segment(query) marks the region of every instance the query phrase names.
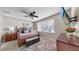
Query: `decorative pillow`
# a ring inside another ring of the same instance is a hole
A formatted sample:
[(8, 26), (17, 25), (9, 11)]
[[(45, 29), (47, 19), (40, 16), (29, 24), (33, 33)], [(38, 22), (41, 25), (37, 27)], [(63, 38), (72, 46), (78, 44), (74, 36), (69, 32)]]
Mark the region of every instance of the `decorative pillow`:
[(25, 30), (24, 27), (21, 31), (21, 33), (25, 33), (24, 30)]

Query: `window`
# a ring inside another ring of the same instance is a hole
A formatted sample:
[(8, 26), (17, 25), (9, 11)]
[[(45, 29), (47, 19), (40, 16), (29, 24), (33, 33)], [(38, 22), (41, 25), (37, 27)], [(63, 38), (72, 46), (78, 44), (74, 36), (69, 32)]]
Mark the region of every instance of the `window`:
[(38, 22), (37, 25), (37, 30), (40, 32), (44, 32), (55, 33), (55, 27), (54, 29), (55, 25), (54, 20), (51, 20), (49, 21)]

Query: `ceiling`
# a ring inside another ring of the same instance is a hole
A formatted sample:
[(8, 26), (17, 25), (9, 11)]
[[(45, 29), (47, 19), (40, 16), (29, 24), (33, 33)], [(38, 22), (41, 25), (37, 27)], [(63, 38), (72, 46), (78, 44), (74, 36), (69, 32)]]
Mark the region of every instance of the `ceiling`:
[[(55, 14), (61, 11), (59, 10), (62, 8), (58, 7), (1, 7), (0, 9), (0, 13), (1, 13), (5, 16), (14, 17), (20, 19), (22, 19), (28, 21), (37, 21), (41, 19)], [(23, 13), (22, 10), (28, 11), (33, 12), (31, 11), (36, 11), (36, 15), (40, 16), (38, 17), (40, 18), (36, 18), (32, 19), (29, 17), (23, 17), (27, 15), (28, 14)], [(64, 8), (67, 9), (69, 8)]]

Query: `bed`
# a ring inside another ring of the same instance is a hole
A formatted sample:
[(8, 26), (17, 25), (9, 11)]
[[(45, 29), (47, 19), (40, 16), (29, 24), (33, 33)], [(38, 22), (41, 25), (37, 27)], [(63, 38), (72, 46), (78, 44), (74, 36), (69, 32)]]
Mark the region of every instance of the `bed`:
[(24, 33), (18, 33), (17, 36), (17, 42), (19, 47), (24, 44), (26, 44), (26, 46), (32, 45), (32, 44), (37, 42), (40, 41), (39, 33), (37, 32), (28, 32)]

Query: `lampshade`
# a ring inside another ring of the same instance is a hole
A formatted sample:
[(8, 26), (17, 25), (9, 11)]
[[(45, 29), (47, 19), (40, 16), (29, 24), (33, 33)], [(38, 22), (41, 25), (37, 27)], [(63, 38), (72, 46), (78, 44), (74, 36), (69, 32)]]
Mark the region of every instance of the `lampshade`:
[(14, 27), (10, 27), (9, 29), (10, 31), (14, 31)]

